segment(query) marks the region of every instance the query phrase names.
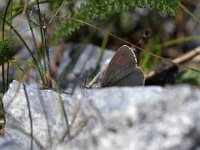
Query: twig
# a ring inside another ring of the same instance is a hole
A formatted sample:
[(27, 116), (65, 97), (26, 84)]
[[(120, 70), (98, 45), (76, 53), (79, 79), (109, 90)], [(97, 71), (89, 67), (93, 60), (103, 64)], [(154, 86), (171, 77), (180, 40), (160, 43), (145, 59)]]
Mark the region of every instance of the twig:
[(105, 72), (106, 68), (102, 70), (98, 72), (98, 73), (86, 86), (86, 88), (91, 88), (93, 85), (101, 75)]
[[(171, 64), (167, 67), (162, 67), (162, 69), (157, 71), (153, 71), (148, 74), (146, 79), (146, 83), (147, 85), (151, 83), (151, 80), (160, 80), (158, 79), (159, 77), (160, 76), (164, 74), (168, 74), (166, 73), (171, 71), (169, 70), (172, 70), (178, 66), (190, 60), (195, 57), (195, 56), (200, 55), (200, 47), (198, 47), (184, 54), (183, 55), (176, 58), (171, 61), (172, 62), (174, 63), (172, 64)], [(189, 67), (184, 67), (187, 68)]]
[(186, 53), (181, 56), (178, 57), (173, 60), (174, 63), (176, 63), (180, 64), (186, 62), (190, 60), (197, 55), (199, 55), (200, 53), (200, 47), (198, 47)]

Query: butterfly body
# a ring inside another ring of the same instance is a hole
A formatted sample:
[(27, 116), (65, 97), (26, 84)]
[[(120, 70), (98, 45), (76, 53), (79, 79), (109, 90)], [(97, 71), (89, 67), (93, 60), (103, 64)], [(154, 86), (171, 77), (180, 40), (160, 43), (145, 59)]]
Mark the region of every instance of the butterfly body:
[(115, 86), (135, 86), (144, 85), (144, 83), (145, 77), (143, 72), (137, 65), (137, 59), (133, 50), (133, 49), (126, 45), (122, 45), (117, 51), (111, 60), (104, 74), (103, 79), (101, 85), (102, 87)]

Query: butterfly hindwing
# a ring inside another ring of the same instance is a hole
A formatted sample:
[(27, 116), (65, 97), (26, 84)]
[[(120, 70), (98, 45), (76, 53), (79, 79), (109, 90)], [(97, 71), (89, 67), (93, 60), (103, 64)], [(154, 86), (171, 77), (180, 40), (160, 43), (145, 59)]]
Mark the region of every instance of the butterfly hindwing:
[(143, 71), (138, 67), (137, 67), (134, 69), (128, 74), (119, 80), (114, 83), (113, 86), (135, 86), (144, 85), (144, 81), (145, 77)]

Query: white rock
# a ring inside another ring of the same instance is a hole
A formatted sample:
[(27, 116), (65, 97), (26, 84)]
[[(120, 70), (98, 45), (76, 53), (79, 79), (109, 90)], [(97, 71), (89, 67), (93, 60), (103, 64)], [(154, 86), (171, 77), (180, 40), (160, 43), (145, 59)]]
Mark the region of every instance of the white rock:
[[(44, 149), (63, 150), (69, 149), (72, 150), (131, 150), (187, 150), (200, 148), (199, 140), (200, 138), (200, 90), (187, 85), (182, 86), (154, 87), (127, 87), (121, 88), (117, 87), (87, 90), (83, 89), (76, 90), (73, 96), (65, 94), (60, 95), (54, 91), (46, 90), (40, 90), (33, 86), (25, 86), (30, 104), (33, 126), (34, 146), (34, 150), (39, 150), (42, 146)], [(19, 145), (23, 149), (30, 149), (31, 142), (30, 133), (30, 122), (26, 98), (24, 92), (24, 86), (14, 81), (5, 95), (3, 99), (5, 109), (7, 122), (6, 127), (6, 137)], [(67, 132), (68, 127), (60, 103), (63, 102), (71, 132)], [(47, 117), (43, 114), (45, 109)], [(47, 119), (49, 127), (47, 127)]]

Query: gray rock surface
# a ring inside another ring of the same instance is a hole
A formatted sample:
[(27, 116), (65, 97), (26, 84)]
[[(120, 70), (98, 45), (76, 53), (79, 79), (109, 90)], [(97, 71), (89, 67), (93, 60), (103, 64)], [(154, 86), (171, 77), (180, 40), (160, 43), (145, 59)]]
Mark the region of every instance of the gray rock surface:
[(3, 137), (0, 137), (0, 149), (3, 150), (20, 150), (21, 148), (18, 144), (9, 137), (7, 136)]
[[(83, 86), (85, 81), (86, 80), (88, 75), (89, 77), (93, 71), (97, 68), (96, 63), (97, 65), (98, 58), (101, 52), (101, 48), (97, 46), (90, 44), (85, 45), (69, 43), (70, 44), (65, 45), (65, 50), (63, 56), (60, 61), (60, 66), (58, 67), (57, 74), (57, 78), (61, 80), (62, 82), (60, 83), (62, 87), (66, 91), (71, 92), (73, 88), (78, 86), (76, 85)], [(115, 52), (107, 49), (105, 49), (105, 51), (99, 64), (99, 68), (105, 68), (108, 64), (109, 60), (111, 59)], [(54, 48), (49, 51), (52, 53), (52, 60), (53, 60), (55, 48)], [(75, 60), (74, 61), (73, 55), (75, 54), (74, 51), (78, 52)], [(64, 73), (65, 75), (66, 76), (62, 77)], [(68, 72), (65, 71), (68, 70)], [(94, 76), (93, 74), (92, 77)], [(86, 75), (87, 72), (87, 76)]]
[[(86, 78), (86, 71), (88, 76), (95, 70), (97, 61), (99, 56), (101, 52), (101, 48), (97, 46), (90, 44), (80, 45), (82, 44), (80, 44), (69, 43), (64, 45), (63, 51), (64, 51), (62, 56), (60, 59), (59, 65), (56, 71), (55, 78), (55, 80), (62, 81), (60, 84), (61, 88), (65, 89), (66, 91), (71, 92), (73, 88), (77, 86), (78, 85), (84, 84), (84, 82)], [(105, 68), (109, 61), (111, 59), (115, 52), (107, 49), (105, 49), (105, 51), (99, 65), (100, 68)], [(35, 79), (29, 78), (27, 80), (28, 84), (34, 84), (41, 79), (39, 73), (34, 70), (33, 69), (30, 73), (30, 75)], [(25, 49), (27, 48), (23, 48), (16, 56), (24, 60), (31, 61), (32, 61), (32, 57), (31, 59), (29, 52)], [(18, 73), (16, 70), (15, 66), (10, 66), (9, 76), (11, 81), (16, 77), (18, 77)], [(56, 47), (53, 47), (49, 49), (51, 63), (54, 64), (55, 57), (56, 53)], [(24, 64), (27, 68), (26, 64), (22, 63), (23, 62), (19, 62), (17, 63), (19, 67), (24, 68)], [(35, 48), (29, 44), (33, 53), (35, 52)], [(0, 84), (0, 91), (2, 91), (2, 84)], [(0, 82), (2, 82), (2, 80), (0, 77)], [(43, 59), (41, 63), (42, 65), (43, 63)]]
[[(72, 150), (158, 150), (196, 150), (200, 148), (200, 90), (187, 85), (160, 87), (126, 87), (122, 88), (116, 87), (100, 89), (93, 89), (89, 90), (81, 89), (77, 89), (73, 95), (61, 94), (48, 90), (40, 90), (35, 86), (24, 86), (15, 81), (10, 86), (9, 90), (4, 96), (3, 100), (6, 113), (7, 124), (6, 125), (6, 133), (4, 141), (0, 140), (0, 150), (2, 146), (12, 149), (11, 145), (16, 143), (22, 149), (26, 150), (31, 148), (30, 119), (27, 102), (24, 90), (26, 88), (28, 100), (30, 106), (33, 129), (33, 146), (34, 150), (44, 149), (63, 150), (69, 149)], [(13, 144), (4, 144), (10, 140)], [(62, 112), (64, 105), (65, 114)], [(65, 113), (67, 116), (67, 123)], [(13, 148), (17, 150), (18, 148)]]

